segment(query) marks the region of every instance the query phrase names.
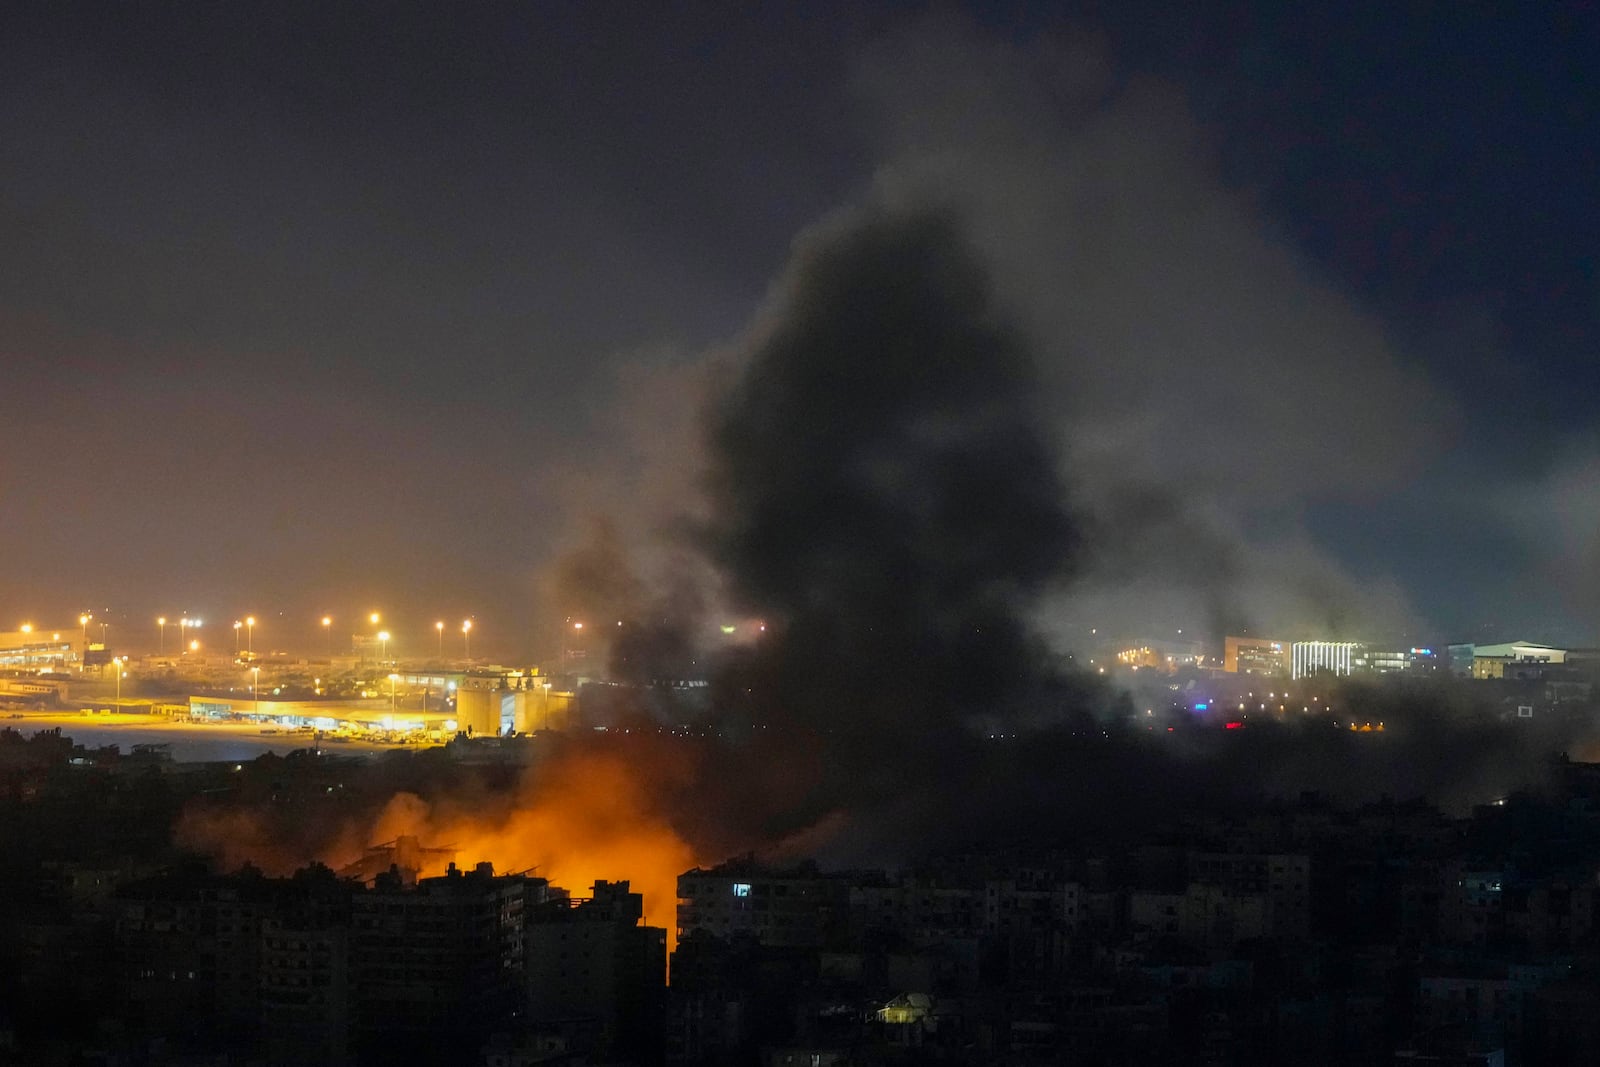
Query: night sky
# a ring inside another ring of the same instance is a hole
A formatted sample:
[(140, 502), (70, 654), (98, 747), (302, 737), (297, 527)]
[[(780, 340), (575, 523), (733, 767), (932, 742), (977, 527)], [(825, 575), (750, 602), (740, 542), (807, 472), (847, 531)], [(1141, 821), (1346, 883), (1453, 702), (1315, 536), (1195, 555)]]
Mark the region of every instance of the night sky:
[(401, 654), (432, 648), (435, 621), (476, 617), (475, 653), (537, 653), (552, 622), (585, 604), (551, 593), (555, 561), (609, 523), (646, 576), (675, 557), (674, 518), (697, 508), (704, 399), (756, 347), (797, 240), (866, 203), (951, 210), (1038, 368), (1038, 393), (1089, 553), (1041, 619), (1069, 648), (1092, 626), (1143, 637), (1230, 630), (1414, 641), (1510, 638), (1600, 644), (1600, 275), (1599, 17), (1588, 4), (1329, 7), (1204, 3), (1041, 5), (342, 5), (9, 5), (0, 20), (0, 628), (105, 609), (129, 642), (154, 644), (156, 614), (199, 613), (218, 625), (252, 611), (292, 645), (324, 614), (387, 613)]

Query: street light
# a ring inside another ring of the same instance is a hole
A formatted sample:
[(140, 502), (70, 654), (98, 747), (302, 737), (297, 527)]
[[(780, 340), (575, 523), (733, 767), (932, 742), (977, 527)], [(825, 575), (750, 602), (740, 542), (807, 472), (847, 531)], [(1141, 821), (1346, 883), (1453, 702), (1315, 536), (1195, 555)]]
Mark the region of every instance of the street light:
[(397, 673), (391, 673), (387, 676), (391, 684), (391, 719), (396, 709), (396, 683), (399, 677)]
[(464, 638), (465, 659), (470, 663), (470, 634), (472, 627), (472, 623), (471, 619), (463, 620), (462, 627), (462, 631)]
[(88, 644), (87, 637), (87, 626), (91, 617), (89, 613), (82, 613), (79, 618), (80, 624), (82, 628), (82, 648), (80, 656), (80, 673), (84, 672)]
[(164, 655), (164, 630), (167, 623), (166, 617), (162, 616), (156, 620), (159, 628), (158, 649), (158, 655)]
[(233, 624), (233, 628), (235, 635), (235, 643), (236, 657), (240, 649), (240, 633), (243, 623), (236, 619)]
[(247, 632), (247, 649), (253, 656), (253, 628), (256, 622), (254, 616), (248, 616), (245, 621)]
[(120, 683), (123, 676), (122, 667), (126, 661), (125, 657), (114, 657), (113, 662), (116, 669), (116, 703), (120, 706)]
[(442, 662), (443, 654), (442, 637), (445, 626), (444, 621), (439, 621), (435, 623), (438, 637), (438, 641), (439, 657)]
[(391, 635), (386, 631), (381, 631), (376, 635), (380, 643), (380, 662), (383, 662), (387, 657), (387, 644)]
[[(380, 623), (381, 615), (378, 611), (370, 612), (369, 621), (375, 628)], [(379, 637), (380, 641), (386, 641), (386, 638), (380, 633)], [(363, 644), (362, 663), (365, 662), (364, 646)]]
[(325, 616), (321, 619), (321, 624), (324, 629), (330, 657), (331, 658), (333, 654), (333, 646), (331, 632), (331, 627), (332, 621), (331, 616)]
[(259, 718), (260, 709), (259, 704), (259, 679), (260, 667), (257, 665), (251, 667), (253, 677), (252, 684), (252, 691), (255, 712)]

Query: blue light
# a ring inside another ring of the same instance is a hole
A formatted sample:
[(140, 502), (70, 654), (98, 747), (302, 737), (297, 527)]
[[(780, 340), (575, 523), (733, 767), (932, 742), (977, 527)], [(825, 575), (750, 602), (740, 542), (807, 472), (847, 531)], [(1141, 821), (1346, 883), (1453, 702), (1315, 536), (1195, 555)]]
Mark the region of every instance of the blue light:
[(1203, 711), (1208, 710), (1209, 704), (1205, 702), (1199, 702), (1194, 705), (1194, 710), (1199, 711)]

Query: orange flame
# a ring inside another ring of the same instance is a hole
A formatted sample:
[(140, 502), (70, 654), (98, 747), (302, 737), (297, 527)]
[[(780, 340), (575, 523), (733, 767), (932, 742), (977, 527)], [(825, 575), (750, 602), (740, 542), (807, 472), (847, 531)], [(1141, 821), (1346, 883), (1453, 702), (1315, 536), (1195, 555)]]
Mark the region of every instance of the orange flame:
[(385, 841), (407, 833), (435, 846), (453, 848), (464, 863), (492, 862), (497, 871), (530, 871), (583, 897), (596, 880), (629, 880), (644, 897), (646, 923), (668, 928), (670, 942), (674, 936), (677, 876), (697, 863), (691, 848), (654, 809), (633, 770), (618, 757), (592, 753), (561, 759), (538, 775), (526, 778), (517, 802), (495, 819), (447, 801), (431, 805), (410, 794), (399, 794), (388, 803), (367, 834), (368, 841)]
[[(286, 874), (315, 858), (337, 869), (357, 858), (365, 847), (407, 834), (429, 847), (453, 849), (461, 867), (489, 861), (499, 873), (530, 871), (577, 896), (587, 896), (595, 880), (627, 880), (643, 896), (646, 924), (666, 928), (669, 952), (676, 938), (677, 875), (697, 865), (696, 853), (668, 822), (653, 792), (666, 784), (631, 764), (620, 752), (568, 751), (524, 774), (512, 796), (468, 801), (448, 796), (431, 802), (408, 792), (394, 795), (374, 818), (345, 825), (319, 845), (294, 847), (255, 810), (189, 811), (180, 823), (179, 840), (214, 855), (230, 869), (249, 861), (271, 873)], [(444, 873), (442, 869), (420, 871), (424, 877)]]

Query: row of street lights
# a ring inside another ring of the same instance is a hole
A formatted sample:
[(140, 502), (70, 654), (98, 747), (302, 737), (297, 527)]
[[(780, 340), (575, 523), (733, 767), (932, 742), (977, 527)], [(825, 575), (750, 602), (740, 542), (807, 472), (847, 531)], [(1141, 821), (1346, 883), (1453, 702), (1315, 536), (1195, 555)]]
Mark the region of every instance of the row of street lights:
[[(188, 652), (198, 652), (200, 648), (199, 640), (190, 636), (190, 631), (201, 628), (204, 620), (183, 615), (176, 622), (182, 637), (182, 645)], [(252, 615), (233, 622), (236, 655), (240, 650), (240, 630), (245, 633), (245, 650), (253, 655), (253, 632), (257, 619)], [(463, 637), (464, 657), (471, 661), (470, 643), (474, 622), (469, 618), (462, 621), (460, 628)], [(165, 631), (171, 620), (164, 616), (158, 616), (155, 620), (158, 630), (158, 655), (165, 655)], [(88, 648), (87, 628), (94, 616), (88, 612), (79, 615), (83, 650)], [(442, 620), (435, 623), (440, 659), (444, 654), (444, 634), (447, 624)], [(332, 616), (324, 615), (320, 621), (332, 654)], [(382, 657), (387, 658), (387, 646), (390, 636), (389, 631), (381, 630), (374, 635), (380, 641)], [(375, 626), (381, 622), (381, 614), (373, 611), (368, 620)], [(31, 623), (23, 623), (20, 631), (25, 634), (31, 634), (33, 627)], [(102, 622), (103, 640), (110, 624)]]
[(253, 655), (253, 629), (256, 621), (253, 615), (242, 621), (237, 620), (232, 624), (235, 634), (236, 656), (239, 651), (239, 632), (242, 627), (247, 630), (247, 650)]
[[(464, 620), (461, 624), (461, 631), (464, 643), (464, 657), (470, 661), (470, 641), (473, 622), (470, 618)], [(442, 659), (444, 655), (443, 636), (447, 624), (441, 620), (434, 623), (438, 642), (438, 655)], [(376, 635), (381, 644), (380, 658), (387, 659), (387, 646), (390, 636), (387, 631), (381, 631)], [(370, 621), (375, 625), (380, 621), (379, 613), (373, 613), (370, 617)]]
[[(245, 632), (245, 651), (253, 655), (253, 634), (256, 618), (252, 615), (233, 623), (236, 655), (240, 650), (240, 630)], [(158, 629), (158, 654), (165, 655), (165, 630), (170, 621), (164, 615), (155, 619)], [(465, 658), (470, 659), (470, 643), (473, 621), (469, 618), (461, 623)], [(320, 622), (332, 653), (332, 616), (324, 614)], [(374, 634), (381, 646), (381, 656), (386, 659), (390, 633), (384, 629)], [(444, 656), (443, 637), (446, 625), (442, 620), (434, 623), (438, 638), (439, 657)], [(191, 628), (200, 628), (203, 620), (184, 617), (177, 624), (186, 631)], [(85, 647), (87, 647), (87, 626), (91, 617), (87, 614), (79, 617), (83, 628)], [(381, 622), (381, 613), (372, 612), (368, 621), (375, 626)], [(198, 640), (185, 640), (189, 651), (199, 651)]]
[[(470, 661), (470, 642), (473, 620), (469, 618), (463, 620), (460, 627), (464, 643), (464, 657)], [(442, 659), (444, 655), (443, 641), (446, 623), (441, 620), (435, 623), (438, 646), (438, 655)], [(390, 636), (389, 631), (380, 631), (375, 635), (380, 642), (380, 658), (387, 660), (387, 646)], [(381, 621), (381, 613), (373, 612), (369, 617), (369, 622), (376, 627)], [(331, 625), (331, 620), (325, 617), (323, 621), (325, 626)]]
[[(188, 637), (188, 631), (198, 629), (202, 626), (203, 620), (196, 618), (192, 619), (185, 615), (178, 620), (177, 624), (183, 637), (183, 645), (190, 651), (199, 651), (199, 641)], [(165, 629), (169, 621), (166, 616), (156, 618), (159, 634), (158, 643), (158, 653), (164, 656), (164, 643)]]

